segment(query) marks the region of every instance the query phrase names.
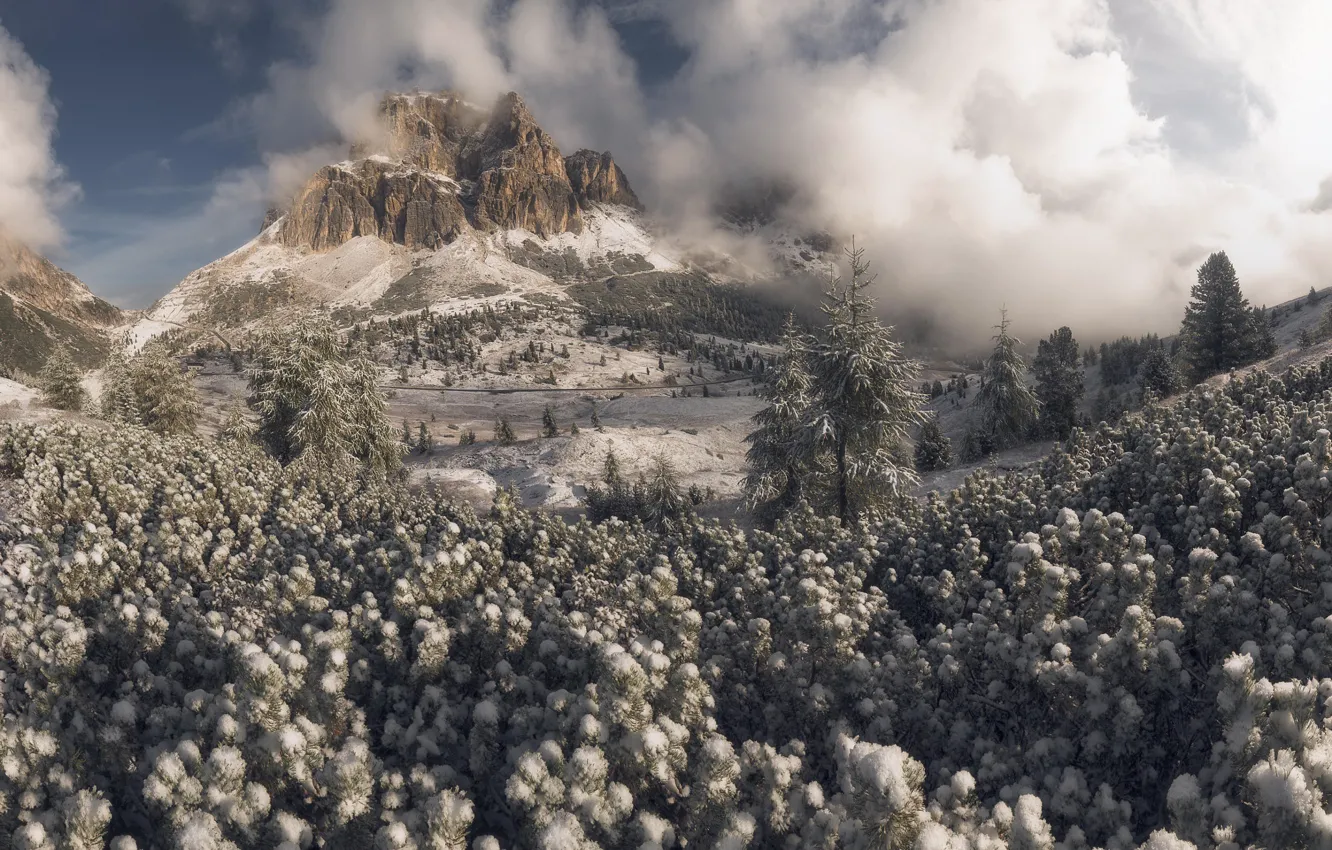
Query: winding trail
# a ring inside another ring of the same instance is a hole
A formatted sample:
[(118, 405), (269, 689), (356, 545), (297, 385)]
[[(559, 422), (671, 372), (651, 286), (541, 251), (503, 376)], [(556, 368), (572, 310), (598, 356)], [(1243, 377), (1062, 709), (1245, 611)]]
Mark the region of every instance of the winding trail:
[(432, 385), (380, 384), (381, 389), (451, 393), (496, 394), (550, 393), (625, 392), (640, 392), (690, 389), (731, 384), (754, 380), (753, 375), (723, 380), (690, 384), (601, 387), (567, 387), (529, 388), (463, 388)]

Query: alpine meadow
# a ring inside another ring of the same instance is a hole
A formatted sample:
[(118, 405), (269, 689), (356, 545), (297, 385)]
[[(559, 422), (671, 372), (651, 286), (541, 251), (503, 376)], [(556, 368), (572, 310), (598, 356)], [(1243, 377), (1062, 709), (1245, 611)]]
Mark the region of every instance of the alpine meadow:
[(1332, 850), (1332, 252), (1332, 136), (1324, 129), (1332, 8), (1323, 0), (1257, 6), (1237, 0), (709, 0), (129, 0), (122, 4), (0, 2), (0, 850)]

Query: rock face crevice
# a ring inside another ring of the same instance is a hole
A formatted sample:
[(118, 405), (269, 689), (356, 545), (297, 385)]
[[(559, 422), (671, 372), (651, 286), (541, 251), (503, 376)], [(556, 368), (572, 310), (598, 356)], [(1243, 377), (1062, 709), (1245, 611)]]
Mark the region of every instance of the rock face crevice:
[[(384, 137), (377, 142), (352, 145), (353, 161), (320, 169), (289, 204), (277, 235), (284, 244), (326, 252), (358, 236), (373, 236), (414, 249), (435, 249), (453, 241), (468, 228), (484, 231), (524, 229), (544, 238), (561, 233), (580, 233), (584, 226), (582, 212), (595, 203), (619, 204), (642, 211), (642, 205), (610, 154), (582, 150), (566, 158), (515, 92), (501, 96), (489, 113), (467, 103), (454, 92), (389, 96), (380, 104)], [(277, 221), (270, 213), (265, 226)]]

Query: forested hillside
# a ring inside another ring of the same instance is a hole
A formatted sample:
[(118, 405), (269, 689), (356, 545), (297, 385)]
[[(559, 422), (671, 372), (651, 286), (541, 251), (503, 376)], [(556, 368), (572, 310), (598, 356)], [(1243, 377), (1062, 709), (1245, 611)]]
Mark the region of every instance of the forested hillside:
[(1326, 700), (1332, 691), (1332, 560), (1327, 557), (1332, 360), (1278, 376), (1257, 373), (1072, 437), (1032, 474), (974, 478), (952, 495), (901, 504), (888, 523), (844, 525), (797, 512), (766, 533), (689, 520), (654, 531), (617, 521), (572, 525), (501, 502), (484, 518), (434, 495), (279, 466), (248, 445), (65, 425), (8, 425), (0, 437), (0, 537), (2, 552), (0, 836), (12, 847), (314, 847), (852, 847), (1131, 848), (1319, 847), (1331, 841)]

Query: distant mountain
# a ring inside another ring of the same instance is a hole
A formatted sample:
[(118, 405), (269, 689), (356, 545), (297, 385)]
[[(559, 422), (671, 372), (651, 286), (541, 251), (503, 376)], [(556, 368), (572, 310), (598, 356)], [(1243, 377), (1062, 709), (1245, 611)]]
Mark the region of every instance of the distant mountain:
[(56, 343), (68, 345), (75, 359), (86, 367), (96, 365), (110, 349), (110, 331), (127, 320), (121, 309), (97, 297), (78, 278), (56, 266), (44, 257), (18, 243), (0, 241), (0, 372), (17, 369), (32, 374), (38, 372)]
[[(575, 284), (599, 284), (623, 275), (726, 277), (730, 271), (696, 263), (694, 253), (656, 238), (646, 222), (644, 206), (610, 153), (581, 150), (567, 156), (537, 123), (518, 93), (505, 94), (487, 111), (448, 91), (429, 94), (389, 94), (381, 101), (377, 140), (351, 144), (350, 159), (320, 168), (289, 202), (269, 210), (260, 236), (231, 254), (195, 272), (150, 308), (136, 327), (137, 343), (172, 328), (236, 328), (269, 321), (286, 321), (319, 306), (340, 312), (344, 318), (390, 315), (434, 305), (473, 306), (498, 298), (538, 296), (546, 300), (568, 300)], [(819, 263), (808, 245), (774, 244), (774, 253), (789, 263)]]

